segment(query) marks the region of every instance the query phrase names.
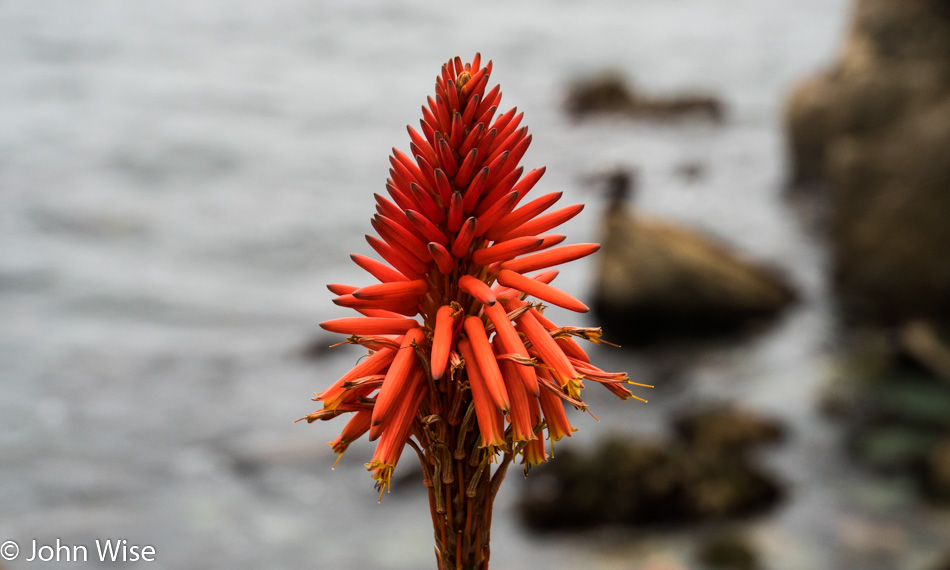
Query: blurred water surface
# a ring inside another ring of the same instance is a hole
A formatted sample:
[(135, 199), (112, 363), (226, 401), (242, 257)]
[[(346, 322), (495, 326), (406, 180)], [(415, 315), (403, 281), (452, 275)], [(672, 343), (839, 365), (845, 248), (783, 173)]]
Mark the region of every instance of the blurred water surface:
[[(354, 445), (334, 472), (328, 442), (343, 424), (291, 424), (316, 406), (307, 399), (351, 366), (360, 351), (342, 347), (316, 363), (299, 358), (298, 350), (336, 310), (323, 283), (364, 281), (347, 253), (371, 253), (362, 238), (386, 176), (390, 147), (408, 148), (405, 124), (415, 124), (441, 62), (457, 54), (467, 59), (478, 50), (493, 61), (506, 106), (518, 106), (535, 136), (525, 166), (549, 166), (542, 186), (590, 205), (565, 231), (573, 241), (595, 240), (602, 199), (583, 178), (618, 163), (642, 167), (640, 207), (725, 237), (753, 257), (783, 266), (803, 293), (803, 302), (766, 333), (745, 343), (704, 346), (675, 372), (635, 353), (597, 350), (597, 358), (657, 386), (648, 405), (615, 402), (602, 393), (589, 396), (602, 423), (578, 416), (579, 434), (567, 445), (588, 443), (609, 432), (660, 433), (669, 409), (706, 397), (735, 401), (775, 414), (792, 425), (793, 439), (765, 460), (790, 486), (792, 500), (772, 515), (749, 524), (770, 568), (891, 568), (916, 563), (947, 538), (927, 523), (935, 517), (861, 477), (839, 458), (833, 429), (816, 418), (812, 404), (835, 343), (824, 285), (822, 244), (780, 199), (784, 172), (778, 114), (784, 90), (796, 79), (831, 59), (844, 28), (846, 1), (721, 0), (483, 3), (448, 6), (444, 2), (190, 1), (143, 2), (50, 0), (0, 3), (0, 494), (0, 538), (91, 545), (95, 538), (122, 538), (156, 547), (158, 568), (413, 568), (433, 566), (426, 500), (414, 478), (378, 503), (363, 462), (372, 454), (368, 444)], [(492, 557), (497, 567), (626, 568), (669, 548), (675, 560), (689, 560), (694, 535), (610, 531), (574, 536), (537, 537), (520, 530), (510, 506), (521, 484), (514, 469), (496, 512)], [(618, 69), (645, 91), (660, 94), (694, 89), (722, 96), (729, 110), (725, 124), (570, 123), (560, 109), (569, 82), (606, 68)], [(589, 263), (578, 262), (561, 283), (572, 292), (589, 291)], [(690, 184), (674, 173), (683, 163), (705, 163), (708, 175)], [(561, 315), (566, 322), (587, 323), (586, 317)]]

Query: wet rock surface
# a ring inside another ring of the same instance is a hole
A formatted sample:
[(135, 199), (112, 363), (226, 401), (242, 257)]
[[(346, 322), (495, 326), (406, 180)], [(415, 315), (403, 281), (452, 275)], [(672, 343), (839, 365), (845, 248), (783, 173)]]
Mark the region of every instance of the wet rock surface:
[(692, 117), (721, 122), (724, 116), (724, 104), (717, 97), (701, 94), (687, 94), (659, 97), (647, 95), (630, 88), (618, 73), (604, 73), (599, 76), (576, 82), (569, 90), (565, 104), (566, 112), (575, 119), (601, 115), (609, 115), (658, 120), (665, 120)]
[[(658, 442), (613, 436), (587, 455), (568, 449), (558, 452), (557, 459), (536, 470), (528, 479), (525, 497), (518, 507), (526, 526), (541, 531), (576, 529), (602, 525), (659, 525), (676, 526), (704, 521), (728, 519), (764, 512), (777, 503), (782, 494), (781, 486), (754, 464), (742, 447), (728, 447), (720, 443), (707, 447), (704, 440)], [(747, 412), (729, 413), (722, 411), (715, 422), (749, 425)], [(683, 423), (695, 425), (693, 418), (684, 418)], [(717, 428), (722, 433), (730, 430)]]
[(950, 91), (950, 9), (945, 1), (913, 0), (898, 2), (882, 0), (859, 0), (854, 3), (851, 29), (839, 59), (832, 68), (802, 82), (790, 92), (785, 111), (786, 130), (793, 163), (792, 183), (829, 185), (835, 283), (850, 313), (863, 319), (891, 324), (922, 315), (950, 322), (950, 266), (945, 259), (950, 247), (950, 227), (945, 222), (950, 209)]
[(612, 203), (605, 215), (595, 290), (594, 309), (608, 334), (625, 342), (645, 343), (676, 336), (699, 336), (740, 331), (775, 316), (796, 298), (795, 292), (776, 271), (746, 261), (723, 244), (689, 229), (636, 215), (626, 203), (632, 181), (630, 172), (618, 171), (610, 176)]

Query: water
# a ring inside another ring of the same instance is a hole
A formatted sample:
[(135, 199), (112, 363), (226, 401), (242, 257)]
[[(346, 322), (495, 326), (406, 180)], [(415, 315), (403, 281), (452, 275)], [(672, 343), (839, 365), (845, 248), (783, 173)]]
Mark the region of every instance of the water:
[[(794, 435), (785, 447), (763, 459), (791, 485), (792, 502), (747, 525), (772, 568), (914, 568), (947, 538), (945, 515), (923, 512), (898, 491), (855, 470), (839, 457), (835, 431), (813, 412), (816, 392), (833, 356), (834, 338), (824, 281), (825, 247), (780, 197), (784, 171), (778, 116), (783, 93), (793, 82), (831, 59), (845, 27), (845, 0), (640, 1), (479, 3), (450, 8), (439, 2), (168, 1), (160, 3), (47, 1), (0, 4), (0, 375), (0, 538), (90, 545), (100, 537), (156, 546), (156, 568), (413, 568), (433, 566), (427, 506), (417, 480), (399, 487), (380, 504), (362, 464), (372, 453), (368, 444), (354, 445), (334, 472), (327, 445), (343, 424), (291, 424), (316, 406), (307, 399), (351, 366), (358, 352), (342, 348), (314, 364), (296, 354), (322, 320), (340, 315), (322, 284), (363, 280), (347, 253), (370, 253), (362, 237), (386, 175), (389, 147), (408, 148), (404, 125), (415, 122), (441, 62), (457, 53), (468, 59), (476, 50), (493, 59), (506, 104), (524, 110), (535, 141), (525, 160), (526, 167), (549, 166), (542, 186), (590, 206), (565, 228), (573, 241), (594, 240), (601, 199), (583, 179), (616, 164), (638, 164), (642, 172), (641, 210), (692, 224), (730, 240), (750, 256), (783, 267), (803, 292), (803, 301), (766, 333), (745, 343), (703, 347), (671, 373), (662, 358), (598, 350), (601, 361), (658, 385), (648, 405), (624, 404), (591, 393), (601, 424), (580, 417), (576, 445), (613, 431), (660, 434), (666, 411), (706, 396), (753, 406), (789, 421)], [(624, 568), (643, 560), (689, 561), (695, 535), (605, 531), (583, 536), (530, 536), (516, 524), (510, 506), (521, 485), (514, 469), (497, 509), (492, 555), (497, 567)], [(574, 125), (560, 111), (566, 87), (574, 79), (606, 68), (618, 69), (651, 94), (696, 89), (722, 96), (729, 110), (724, 126), (596, 122)], [(588, 264), (578, 262), (562, 283), (573, 292), (589, 291)], [(708, 165), (705, 178), (688, 184), (674, 172), (689, 161)]]

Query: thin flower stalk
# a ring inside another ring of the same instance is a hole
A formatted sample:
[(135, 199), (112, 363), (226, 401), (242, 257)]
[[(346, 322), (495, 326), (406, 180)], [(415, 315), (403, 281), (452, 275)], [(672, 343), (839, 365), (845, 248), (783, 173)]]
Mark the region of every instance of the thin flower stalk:
[(369, 355), (315, 398), (323, 407), (301, 419), (311, 422), (349, 416), (341, 435), (329, 444), (339, 455), (364, 434), (377, 443), (372, 459), (366, 464), (381, 494), (390, 487), (392, 475), (407, 444), (415, 450), (422, 464), (434, 528), (439, 569), (487, 569), (493, 500), (510, 463), (520, 457), (525, 471), (549, 459), (544, 440), (554, 442), (575, 432), (566, 412), (569, 407), (587, 410), (581, 397), (585, 379), (600, 384), (624, 400), (631, 396), (627, 374), (606, 372), (593, 365), (577, 340), (600, 343), (600, 328), (558, 326), (546, 318), (540, 301), (583, 313), (589, 309), (581, 301), (551, 284), (559, 272), (553, 268), (596, 252), (598, 244), (562, 244), (566, 236), (547, 233), (580, 213), (582, 204), (552, 209), (563, 193), (532, 194), (545, 172), (544, 167), (525, 172), (520, 163), (533, 139), (516, 108), (497, 115), (502, 96), (498, 85), (488, 89), (493, 65), (476, 54), (470, 63), (457, 57), (445, 63), (436, 79), (434, 95), (427, 99), (418, 129), (408, 126), (408, 153), (393, 148), (385, 195), (375, 194), (376, 213), (370, 222), (377, 235), (366, 235), (367, 242), (381, 259), (355, 253), (350, 258), (372, 278), (363, 285), (330, 284), (334, 303), (360, 314), (324, 321), (321, 326), (368, 350)]

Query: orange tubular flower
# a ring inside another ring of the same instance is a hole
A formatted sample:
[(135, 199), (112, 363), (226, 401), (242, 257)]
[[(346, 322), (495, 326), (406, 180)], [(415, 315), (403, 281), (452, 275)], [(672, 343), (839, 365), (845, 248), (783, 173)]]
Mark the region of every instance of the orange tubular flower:
[(406, 444), (419, 454), (430, 499), (439, 568), (487, 568), (491, 504), (509, 464), (520, 454), (526, 469), (547, 460), (544, 439), (555, 441), (573, 432), (564, 405), (587, 409), (581, 398), (584, 378), (602, 385), (620, 398), (629, 398), (627, 374), (605, 372), (592, 364), (576, 339), (600, 342), (600, 329), (557, 326), (542, 315), (542, 306), (529, 297), (584, 313), (587, 305), (550, 284), (559, 272), (549, 268), (593, 254), (598, 244), (559, 245), (566, 237), (546, 233), (580, 213), (582, 204), (550, 209), (563, 195), (559, 191), (523, 200), (538, 184), (546, 169), (525, 170), (519, 163), (533, 140), (516, 108), (495, 117), (502, 97), (498, 86), (487, 89), (493, 65), (477, 55), (467, 64), (457, 57), (443, 65), (433, 93), (423, 106), (419, 130), (409, 127), (408, 153), (393, 148), (385, 195), (375, 194), (376, 213), (370, 222), (378, 235), (365, 238), (383, 261), (355, 253), (350, 257), (375, 280), (360, 286), (330, 284), (334, 304), (357, 311), (361, 316), (331, 319), (320, 324), (327, 331), (347, 335), (346, 342), (369, 348), (369, 356), (315, 398), (323, 407), (303, 418), (309, 422), (353, 414), (340, 436), (330, 446), (341, 455), (352, 441), (368, 433), (377, 446), (368, 467), (381, 492), (389, 487), (391, 477)]

